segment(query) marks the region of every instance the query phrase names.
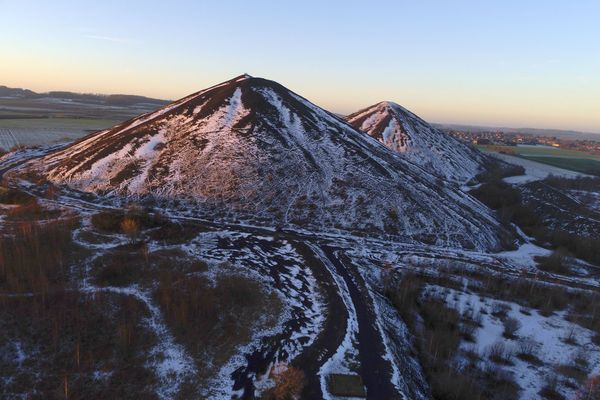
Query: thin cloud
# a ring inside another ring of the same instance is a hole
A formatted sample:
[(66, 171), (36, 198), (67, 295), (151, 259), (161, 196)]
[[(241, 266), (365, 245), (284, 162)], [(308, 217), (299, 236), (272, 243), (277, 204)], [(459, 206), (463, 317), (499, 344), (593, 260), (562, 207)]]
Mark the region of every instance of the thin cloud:
[(89, 39), (107, 41), (117, 43), (126, 43), (128, 44), (139, 43), (139, 41), (134, 39), (108, 36), (98, 35), (85, 35), (84, 37), (88, 38)]

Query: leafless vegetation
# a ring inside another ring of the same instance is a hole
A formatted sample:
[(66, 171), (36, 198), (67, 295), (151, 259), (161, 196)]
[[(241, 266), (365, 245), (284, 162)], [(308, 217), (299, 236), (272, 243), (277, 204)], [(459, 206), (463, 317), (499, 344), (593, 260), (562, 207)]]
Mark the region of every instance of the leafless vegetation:
[(563, 400), (564, 396), (558, 391), (559, 381), (556, 375), (552, 375), (547, 377), (545, 383), (543, 387), (539, 393), (544, 399), (551, 400)]
[[(501, 220), (507, 224), (512, 222), (519, 226), (524, 232), (543, 243), (551, 243), (554, 247), (566, 249), (574, 256), (595, 264), (600, 264), (600, 252), (596, 249), (600, 248), (600, 239), (587, 236), (580, 236), (576, 233), (566, 232), (559, 229), (550, 229), (540, 215), (536, 214), (533, 205), (526, 202), (518, 189), (500, 180), (492, 180), (469, 192), (492, 209), (496, 210)], [(559, 271), (570, 272), (559, 265)], [(555, 263), (548, 268), (556, 267)]]
[(271, 379), (273, 379), (275, 383), (274, 387), (264, 392), (260, 400), (293, 400), (300, 399), (300, 395), (306, 383), (306, 379), (304, 373), (299, 369), (295, 367), (287, 365), (278, 365), (271, 373)]
[(18, 225), (13, 235), (0, 236), (0, 291), (11, 293), (32, 293), (45, 295), (56, 288), (63, 288), (68, 281), (68, 262), (76, 247), (72, 243), (72, 230), (78, 223), (74, 220), (57, 220), (41, 224), (34, 222), (23, 222)]
[[(417, 275), (407, 274), (397, 281), (390, 277), (386, 283), (386, 295), (394, 305), (414, 336), (416, 348), (430, 385), (433, 398), (437, 400), (472, 399), (518, 399), (518, 388), (512, 376), (497, 369), (490, 363), (483, 369), (478, 366), (480, 356), (472, 351), (465, 356), (474, 361), (465, 366), (454, 363), (455, 356), (460, 352), (459, 345), (461, 341), (467, 339), (476, 328), (477, 317), (468, 313), (459, 314), (455, 309), (447, 306), (439, 297), (423, 295), (423, 279)], [(416, 322), (422, 318), (422, 324)]]
[(125, 217), (120, 224), (121, 231), (128, 237), (131, 243), (135, 242), (139, 234), (140, 229), (137, 221), (130, 217)]
[(516, 336), (517, 331), (522, 327), (521, 323), (518, 319), (510, 317), (506, 318), (503, 322), (503, 336), (508, 339), (514, 339)]
[(487, 351), (489, 359), (499, 364), (512, 365), (513, 363), (513, 357), (514, 355), (512, 350), (507, 347), (504, 343), (499, 341), (491, 345)]
[(0, 389), (0, 398), (66, 398), (71, 399), (94, 398), (129, 398), (133, 392), (138, 398), (153, 399), (154, 374), (145, 368), (145, 358), (153, 339), (146, 329), (143, 320), (145, 313), (143, 306), (131, 297), (100, 294), (94, 296), (84, 295), (73, 289), (61, 289), (45, 296), (0, 297), (0, 352), (5, 356), (0, 358), (0, 378), (9, 377)]
[(554, 273), (565, 275), (569, 275), (572, 273), (569, 267), (568, 262), (569, 255), (567, 250), (563, 248), (560, 248), (554, 251), (553, 251), (551, 255), (546, 257), (539, 257), (535, 260), (538, 261), (538, 268), (544, 271)]
[(244, 343), (250, 339), (253, 328), (259, 323), (266, 324), (273, 323), (279, 312), (279, 303), (277, 299), (266, 294), (257, 282), (230, 272), (218, 275), (213, 285), (205, 278), (198, 276), (190, 276), (174, 271), (163, 271), (160, 275), (158, 286), (154, 294), (165, 316), (167, 323), (180, 343), (183, 343), (190, 352), (201, 365), (212, 358), (217, 364), (224, 362), (231, 354), (237, 344)]
[(136, 224), (138, 230), (142, 230), (159, 227), (167, 223), (161, 215), (139, 207), (132, 207), (126, 210), (112, 210), (102, 211), (93, 215), (91, 221), (93, 226), (100, 231), (112, 233), (125, 233), (124, 228), (130, 229)]
[(520, 359), (534, 365), (540, 365), (541, 361), (538, 357), (538, 353), (537, 346), (536, 342), (530, 339), (521, 339), (517, 344), (517, 351), (516, 356)]

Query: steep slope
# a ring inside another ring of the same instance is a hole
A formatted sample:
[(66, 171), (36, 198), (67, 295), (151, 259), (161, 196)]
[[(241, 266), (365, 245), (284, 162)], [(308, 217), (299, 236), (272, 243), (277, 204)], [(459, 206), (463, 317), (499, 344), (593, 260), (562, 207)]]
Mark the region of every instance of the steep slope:
[(380, 102), (350, 115), (346, 117), (347, 121), (356, 128), (363, 131), (383, 143), (389, 148), (402, 154), (408, 160), (423, 167), (432, 173), (454, 181), (464, 182), (475, 176), (481, 168), (484, 156), (474, 149), (435, 128), (408, 110), (393, 102)]
[(199, 215), (278, 226), (291, 225), (320, 230), (340, 230), (381, 235), (392, 235), (401, 240), (480, 248), (492, 248), (499, 244), (499, 225), (483, 206), (451, 185), (440, 185), (437, 178), (392, 152), (375, 140), (347, 124), (339, 118), (274, 82), (244, 75), (183, 98), (153, 113), (146, 114), (105, 131), (97, 133), (37, 161), (33, 166), (55, 184), (65, 184), (80, 190), (122, 197), (152, 198), (161, 204)]

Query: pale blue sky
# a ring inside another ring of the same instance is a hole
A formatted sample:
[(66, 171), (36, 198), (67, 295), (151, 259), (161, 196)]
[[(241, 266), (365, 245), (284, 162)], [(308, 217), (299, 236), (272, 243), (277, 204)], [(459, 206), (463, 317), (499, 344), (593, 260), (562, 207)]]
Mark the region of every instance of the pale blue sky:
[(249, 1), (100, 1), (96, 2), (68, 1), (0, 0), (0, 84), (43, 90), (57, 89), (109, 93), (133, 93), (174, 99), (242, 73), (276, 80), (320, 105), (335, 112), (347, 113), (382, 100), (397, 101), (430, 121), (513, 126), (550, 127), (600, 132), (600, 2), (596, 1), (334, 1)]

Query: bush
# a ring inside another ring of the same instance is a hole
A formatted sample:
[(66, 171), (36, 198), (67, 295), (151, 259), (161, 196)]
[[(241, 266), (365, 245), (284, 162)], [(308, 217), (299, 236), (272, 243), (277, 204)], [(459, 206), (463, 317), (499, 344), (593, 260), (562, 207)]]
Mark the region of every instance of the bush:
[(165, 316), (166, 321), (176, 337), (201, 364), (213, 356), (216, 365), (228, 359), (236, 346), (249, 340), (257, 322), (270, 323), (279, 314), (279, 303), (275, 298), (266, 294), (258, 282), (231, 273), (219, 274), (213, 284), (203, 277), (195, 275), (187, 275), (174, 271), (162, 271), (157, 289), (153, 293)]
[(524, 175), (525, 171), (524, 167), (506, 163), (491, 157), (486, 160), (485, 165), (484, 164), (485, 171), (481, 173), (476, 176), (476, 180), (481, 183), (498, 181), (506, 177)]
[[(466, 312), (462, 315), (454, 309), (447, 306), (443, 300), (423, 294), (424, 283), (436, 278), (418, 276), (414, 274), (406, 274), (399, 280), (395, 278), (394, 272), (388, 272), (385, 278), (385, 293), (406, 323), (416, 341), (418, 354), (432, 392), (432, 397), (437, 400), (479, 400), (484, 399), (517, 400), (519, 388), (510, 375), (498, 373), (489, 373), (488, 369), (484, 370), (479, 369), (479, 361), (459, 366), (454, 363), (461, 340), (461, 336), (472, 336), (477, 324), (478, 317), (472, 313)], [(466, 355), (473, 360), (478, 361), (479, 355), (473, 352)], [(420, 314), (423, 323), (417, 323)], [(503, 350), (503, 358), (508, 357)], [(450, 282), (444, 279), (445, 286)], [(463, 285), (457, 284), (457, 288)]]
[(523, 339), (518, 342), (518, 348), (516, 356), (520, 359), (535, 365), (539, 365), (543, 364), (537, 355), (537, 344), (533, 340), (527, 339)]
[(18, 189), (2, 187), (0, 185), (0, 203), (6, 204), (17, 205), (22, 205), (31, 201), (35, 198), (27, 193), (23, 191)]
[(115, 233), (120, 232), (121, 223), (124, 218), (124, 213), (121, 211), (102, 211), (91, 216), (91, 221), (92, 225), (97, 229), (103, 231), (111, 232)]
[(504, 303), (499, 302), (495, 302), (492, 307), (491, 314), (493, 316), (503, 321), (507, 318), (508, 314), (508, 313), (511, 309), (510, 306)]
[(489, 347), (488, 352), (488, 356), (490, 360), (495, 362), (499, 364), (512, 365), (513, 352), (509, 349), (507, 347), (503, 342), (496, 342)]
[[(65, 290), (55, 290), (45, 296), (0, 298), (0, 354), (4, 354), (14, 343), (20, 343), (24, 358), (22, 366), (0, 357), (0, 364), (10, 372), (10, 379), (3, 379), (0, 397), (8, 398), (70, 399), (129, 398), (133, 392), (136, 398), (145, 399), (154, 398), (155, 376), (147, 367), (153, 336), (146, 328), (144, 317), (148, 315), (144, 305), (132, 297), (102, 293), (92, 296), (85, 295), (72, 288)], [(97, 375), (104, 373), (106, 377), (98, 380)], [(60, 388), (60, 397), (56, 392)]]
[(78, 223), (74, 220), (58, 220), (40, 224), (32, 222), (22, 222), (12, 236), (6, 236), (0, 237), (0, 288), (8, 292), (21, 292), (46, 293), (54, 287), (62, 288), (68, 281), (68, 264), (75, 247), (72, 241), (72, 231)]
[(568, 329), (565, 335), (562, 339), (564, 343), (573, 345), (577, 345), (577, 331), (575, 327), (570, 327), (572, 328)]
[(520, 204), (521, 200), (521, 195), (519, 191), (508, 184), (501, 181), (495, 181), (490, 183), (486, 183), (475, 189), (470, 192), (474, 196), (489, 207), (496, 210)]
[(497, 210), (499, 219), (505, 224), (514, 223), (520, 227), (525, 233), (543, 243), (549, 243), (558, 248), (563, 247), (576, 257), (600, 265), (600, 252), (596, 249), (600, 248), (600, 239), (589, 236), (583, 236), (549, 228), (543, 221), (544, 215), (539, 215), (534, 206), (524, 200), (518, 189), (500, 180), (490, 180), (470, 192), (475, 197), (492, 209)]
[(102, 211), (93, 215), (91, 219), (92, 225), (99, 230), (112, 233), (124, 233), (122, 224), (125, 220), (129, 220), (135, 222), (140, 230), (144, 230), (161, 226), (167, 222), (164, 219), (160, 214), (147, 212), (147, 210), (135, 208), (131, 208), (128, 210), (110, 210)]
[(538, 268), (543, 271), (565, 275), (571, 274), (571, 271), (567, 263), (568, 261), (568, 252), (565, 248), (560, 248), (552, 252), (551, 256), (543, 257), (536, 257), (536, 261), (538, 262)]
[(131, 243), (134, 243), (137, 238), (139, 234), (139, 226), (136, 220), (129, 217), (125, 217), (120, 224), (121, 231), (128, 237)]
[(300, 398), (300, 395), (306, 383), (306, 379), (304, 374), (300, 369), (287, 365), (278, 364), (272, 369), (270, 378), (275, 381), (275, 387), (267, 391), (263, 394), (262, 398), (266, 400), (295, 400)]
[(521, 322), (518, 319), (510, 317), (511, 318), (506, 318), (503, 323), (503, 335), (504, 337), (509, 339), (513, 339), (516, 337), (516, 333), (522, 326)]
[(435, 400), (446, 400), (463, 399), (467, 400), (472, 399), (484, 399), (482, 391), (474, 381), (473, 378), (460, 371), (451, 368), (438, 371), (435, 371), (433, 381), (431, 384), (432, 395)]
[(557, 390), (559, 385), (558, 378), (554, 375), (552, 375), (547, 377), (544, 385), (539, 393), (543, 398), (550, 400), (565, 400), (564, 396)]

